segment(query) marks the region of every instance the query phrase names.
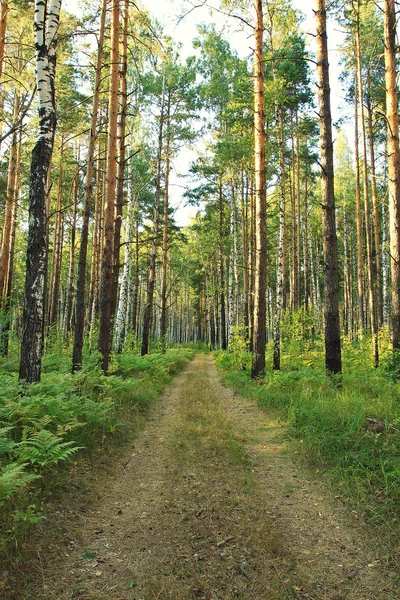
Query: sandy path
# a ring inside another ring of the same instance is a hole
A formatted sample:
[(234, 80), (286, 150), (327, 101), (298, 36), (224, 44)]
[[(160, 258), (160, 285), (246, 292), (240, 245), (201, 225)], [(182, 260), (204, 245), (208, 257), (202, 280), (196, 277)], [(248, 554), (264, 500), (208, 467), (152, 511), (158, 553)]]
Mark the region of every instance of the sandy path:
[(166, 391), (130, 451), (115, 467), (112, 478), (108, 475), (98, 482), (98, 503), (88, 508), (83, 498), (78, 511), (59, 510), (65, 532), (63, 539), (40, 549), (36, 580), (21, 583), (20, 591), (4, 596), (8, 600), (44, 599), (119, 600), (188, 600), (199, 598), (206, 600), (281, 600), (293, 598), (316, 600), (394, 600), (400, 596), (395, 583), (396, 573), (389, 555), (384, 556), (369, 531), (353, 518), (352, 513), (327, 497), (326, 491), (303, 470), (292, 463), (286, 452), (281, 428), (250, 402), (235, 395), (221, 384), (211, 357), (202, 355), (197, 357)]

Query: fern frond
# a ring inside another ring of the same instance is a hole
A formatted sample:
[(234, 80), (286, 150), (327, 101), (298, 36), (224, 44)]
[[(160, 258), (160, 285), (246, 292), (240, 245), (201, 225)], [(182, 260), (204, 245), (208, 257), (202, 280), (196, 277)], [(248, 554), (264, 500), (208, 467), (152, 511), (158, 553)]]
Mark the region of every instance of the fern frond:
[(20, 446), (20, 451), (19, 456), (20, 460), (34, 464), (40, 465), (42, 467), (54, 465), (60, 461), (64, 461), (70, 459), (70, 457), (83, 447), (76, 446), (74, 441), (66, 442), (49, 431), (44, 429), (31, 434), (29, 438)]
[(19, 464), (14, 462), (7, 465), (0, 470), (0, 506), (3, 504), (15, 494), (18, 489), (27, 485), (33, 480), (39, 477), (39, 475), (32, 473), (28, 473), (24, 470), (28, 463)]

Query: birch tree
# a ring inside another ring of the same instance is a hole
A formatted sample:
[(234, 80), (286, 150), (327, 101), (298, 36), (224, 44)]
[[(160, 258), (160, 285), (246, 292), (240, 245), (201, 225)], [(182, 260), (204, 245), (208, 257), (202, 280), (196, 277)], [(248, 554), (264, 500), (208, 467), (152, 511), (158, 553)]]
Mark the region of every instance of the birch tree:
[(32, 152), (29, 194), (29, 220), (24, 304), (22, 327), (22, 339), (19, 378), (29, 383), (40, 381), (43, 344), (44, 312), (44, 298), (47, 242), (46, 201), (48, 173), (52, 156), (56, 126), (55, 81), (57, 34), (62, 0), (35, 0), (34, 25), (36, 60), (36, 78), (39, 101), (39, 128), (36, 143)]

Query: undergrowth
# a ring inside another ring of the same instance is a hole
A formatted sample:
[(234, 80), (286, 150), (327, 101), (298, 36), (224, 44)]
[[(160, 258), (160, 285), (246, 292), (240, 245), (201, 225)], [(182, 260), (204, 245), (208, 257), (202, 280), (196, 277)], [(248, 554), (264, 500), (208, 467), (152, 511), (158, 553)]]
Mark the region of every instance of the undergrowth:
[(94, 354), (85, 357), (85, 367), (74, 375), (69, 372), (70, 362), (68, 348), (57, 348), (55, 353), (44, 356), (42, 382), (27, 387), (19, 383), (17, 373), (18, 363), (14, 360), (4, 361), (0, 366), (0, 552), (13, 545), (17, 546), (29, 528), (41, 519), (40, 500), (41, 490), (55, 486), (60, 475), (60, 465), (71, 462), (76, 466), (78, 455), (83, 449), (101, 448), (109, 439), (121, 437), (129, 425), (131, 410), (135, 415), (146, 410), (170, 381), (173, 375), (181, 370), (194, 355), (194, 349), (169, 350), (165, 354), (149, 355), (144, 357), (131, 353), (114, 357), (109, 376), (105, 377), (98, 368), (98, 357)]
[[(225, 383), (240, 393), (257, 401), (262, 408), (271, 410), (285, 423), (297, 453), (335, 487), (336, 492), (345, 497), (371, 521), (376, 523), (397, 521), (400, 517), (400, 384), (398, 380), (398, 358), (393, 356), (389, 349), (386, 337), (382, 335), (381, 344), (382, 359), (380, 368), (373, 369), (370, 339), (355, 344), (345, 339), (343, 346), (343, 374), (340, 379), (327, 377), (324, 368), (323, 341), (318, 339), (284, 340), (281, 371), (268, 370), (264, 379), (252, 381), (250, 377), (250, 356), (243, 344), (237, 339), (235, 352), (217, 354), (217, 365), (223, 370)], [(272, 365), (272, 345), (268, 349), (267, 364)]]

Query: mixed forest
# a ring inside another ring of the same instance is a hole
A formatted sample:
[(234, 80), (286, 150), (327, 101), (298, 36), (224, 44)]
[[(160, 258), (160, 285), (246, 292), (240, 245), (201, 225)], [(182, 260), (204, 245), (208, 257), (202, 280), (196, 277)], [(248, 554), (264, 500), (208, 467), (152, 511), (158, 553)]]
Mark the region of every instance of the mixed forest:
[[(400, 152), (399, 148), (396, 13), (396, 0), (315, 0), (312, 45), (306, 40), (302, 16), (288, 0), (222, 1), (214, 8), (231, 29), (222, 31), (214, 24), (199, 24), (191, 56), (182, 60), (179, 45), (143, 5), (129, 0), (83, 2), (79, 18), (65, 11), (60, 0), (0, 0), (0, 50), (0, 506), (14, 519), (1, 539), (2, 548), (16, 541), (20, 532), (40, 519), (34, 499), (61, 462), (75, 460), (79, 449), (100, 447), (119, 430), (128, 406), (146, 407), (170, 378), (198, 351), (215, 351), (227, 384), (281, 413), (311, 463), (331, 471), (345, 493), (362, 503), (367, 516), (379, 523), (398, 514), (400, 471), (398, 448), (400, 433)], [(332, 125), (327, 30), (340, 29), (341, 120)], [(180, 173), (184, 154), (195, 148), (196, 154), (188, 169), (182, 202), (197, 208), (196, 216), (183, 228), (175, 218), (173, 172)], [(249, 56), (240, 56), (230, 42), (238, 28), (249, 33)], [(197, 8), (189, 2), (180, 19)]]

